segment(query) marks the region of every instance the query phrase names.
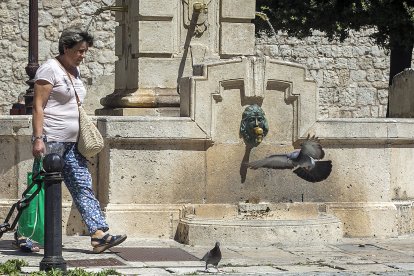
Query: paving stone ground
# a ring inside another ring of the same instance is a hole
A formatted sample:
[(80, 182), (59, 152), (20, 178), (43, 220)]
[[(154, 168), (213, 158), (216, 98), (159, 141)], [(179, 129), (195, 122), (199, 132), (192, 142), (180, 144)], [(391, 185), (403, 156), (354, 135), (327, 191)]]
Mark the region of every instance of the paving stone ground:
[[(88, 271), (98, 272), (104, 269), (114, 269), (124, 275), (253, 275), (414, 275), (414, 234), (396, 238), (378, 239), (343, 239), (340, 243), (315, 246), (291, 247), (232, 247), (222, 243), (221, 247), (223, 258), (219, 265), (219, 271), (212, 267), (205, 271), (205, 264), (199, 260), (181, 261), (175, 257), (173, 262), (168, 260), (168, 255), (162, 255), (162, 261), (156, 255), (152, 259), (147, 257), (145, 261), (135, 261), (128, 261), (119, 256), (116, 249), (100, 254), (92, 254), (88, 236), (64, 236), (62, 254), (70, 269), (80, 267)], [(200, 258), (210, 249), (214, 246), (214, 240), (211, 247), (193, 246), (184, 245), (171, 240), (137, 239), (129, 237), (119, 248), (136, 248), (135, 250), (142, 248), (156, 248), (156, 252), (166, 248), (173, 248), (196, 257)], [(24, 272), (38, 271), (40, 262), (43, 258), (43, 250), (35, 254), (22, 253), (12, 248), (11, 244), (13, 237), (7, 232), (0, 241), (0, 263), (10, 259), (25, 259), (29, 265), (23, 268)], [(169, 252), (176, 252), (173, 250), (165, 250)]]

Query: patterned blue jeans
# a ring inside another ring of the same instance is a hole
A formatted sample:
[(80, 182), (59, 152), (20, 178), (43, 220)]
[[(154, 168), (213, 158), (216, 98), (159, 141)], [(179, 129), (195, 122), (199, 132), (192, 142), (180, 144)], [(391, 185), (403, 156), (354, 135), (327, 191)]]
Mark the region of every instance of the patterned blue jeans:
[(92, 180), (91, 175), (87, 167), (87, 159), (78, 152), (76, 143), (72, 142), (46, 142), (46, 154), (53, 153), (59, 154), (63, 158), (64, 164), (62, 173), (64, 181), (83, 220), (87, 227), (90, 234), (92, 234), (98, 230), (106, 232), (109, 228), (107, 224), (102, 211), (101, 210), (99, 201), (95, 197), (92, 187)]

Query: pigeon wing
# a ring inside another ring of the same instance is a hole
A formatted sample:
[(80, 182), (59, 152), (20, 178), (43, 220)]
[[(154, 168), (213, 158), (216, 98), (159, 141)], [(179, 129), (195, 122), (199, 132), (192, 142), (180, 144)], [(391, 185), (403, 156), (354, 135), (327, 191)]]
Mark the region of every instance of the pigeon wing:
[(270, 156), (260, 160), (255, 161), (248, 163), (248, 167), (252, 169), (264, 168), (279, 169), (291, 169), (295, 168), (291, 160), (285, 155), (272, 155)]
[(216, 266), (217, 266), (220, 261), (222, 257), (220, 248), (217, 246), (210, 251), (211, 254), (210, 263)]
[(210, 259), (211, 255), (210, 251), (209, 251), (203, 256), (204, 257), (199, 260), (203, 261), (207, 261), (206, 262)]
[(203, 257), (201, 260), (201, 261), (205, 261), (205, 269), (207, 270), (208, 265), (210, 262), (211, 257), (211, 253), (209, 250)]
[(315, 163), (315, 167), (311, 170), (307, 170), (306, 168), (300, 167), (299, 167), (293, 171), (296, 174), (303, 179), (310, 182), (319, 182), (326, 179), (330, 174), (332, 170), (332, 163), (329, 159), (328, 161), (316, 161)]
[(217, 267), (217, 266), (220, 261), (222, 257), (221, 252), (219, 247), (219, 243), (217, 242), (214, 248), (210, 250), (205, 254), (201, 260), (206, 262), (206, 270), (208, 265), (208, 264), (212, 264)]
[(321, 145), (319, 142), (318, 138), (314, 136), (309, 138), (309, 135), (307, 139), (301, 144), (301, 148), (300, 155), (307, 155), (315, 159), (320, 159), (324, 158), (325, 154), (324, 150), (323, 150)]

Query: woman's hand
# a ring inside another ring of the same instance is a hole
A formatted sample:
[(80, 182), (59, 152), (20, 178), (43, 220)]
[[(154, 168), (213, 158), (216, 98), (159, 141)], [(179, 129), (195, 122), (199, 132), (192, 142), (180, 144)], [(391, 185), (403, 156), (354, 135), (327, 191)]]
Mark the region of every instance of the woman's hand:
[(33, 144), (32, 151), (32, 153), (35, 158), (44, 156), (45, 152), (45, 144), (43, 140), (44, 139), (36, 139)]

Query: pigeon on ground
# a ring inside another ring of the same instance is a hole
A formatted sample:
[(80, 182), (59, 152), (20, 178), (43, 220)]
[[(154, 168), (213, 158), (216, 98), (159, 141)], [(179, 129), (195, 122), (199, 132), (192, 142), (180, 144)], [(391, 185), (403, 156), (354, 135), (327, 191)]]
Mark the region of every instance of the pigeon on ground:
[(211, 264), (218, 270), (217, 266), (220, 261), (222, 257), (220, 249), (220, 243), (218, 242), (216, 242), (214, 248), (207, 252), (201, 260), (206, 262), (206, 265), (205, 270), (207, 270), (207, 266), (210, 264)]
[(321, 146), (317, 137), (308, 135), (307, 139), (301, 144), (301, 149), (292, 152), (287, 154), (282, 154), (272, 155), (266, 158), (248, 163), (248, 167), (252, 169), (264, 168), (281, 169), (292, 169), (297, 168), (293, 172), (303, 179), (310, 182), (319, 182), (326, 179), (330, 175), (332, 168), (332, 160), (320, 161), (316, 161), (324, 158), (325, 153)]

